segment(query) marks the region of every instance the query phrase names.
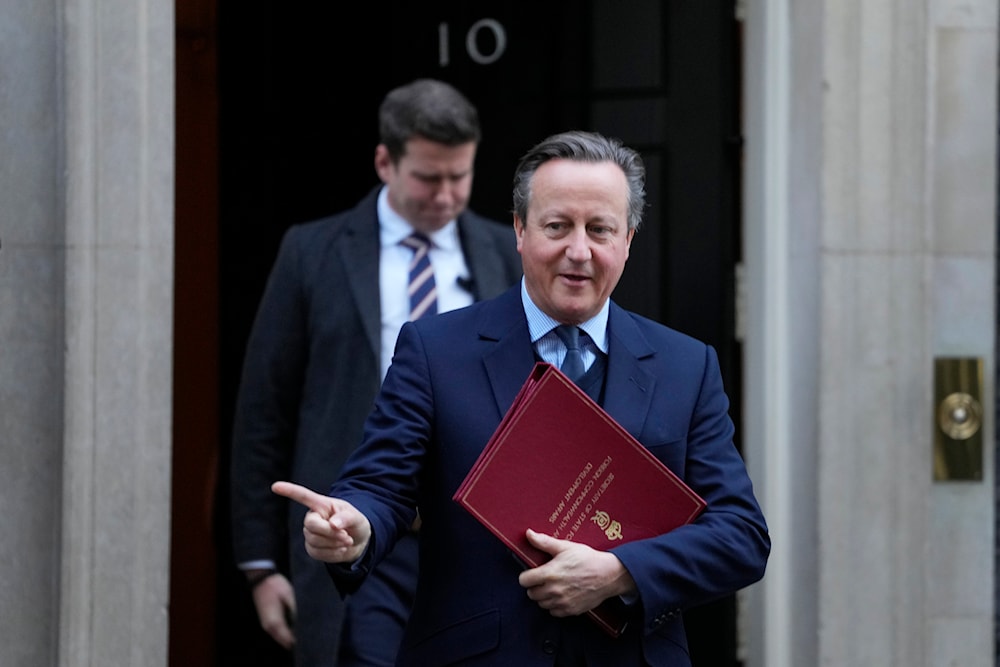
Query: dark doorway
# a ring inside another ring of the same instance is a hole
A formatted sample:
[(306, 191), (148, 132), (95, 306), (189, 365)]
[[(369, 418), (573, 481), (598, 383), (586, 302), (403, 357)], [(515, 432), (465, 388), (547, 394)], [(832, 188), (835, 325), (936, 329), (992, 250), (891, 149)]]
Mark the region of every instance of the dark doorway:
[[(563, 1), (394, 1), (351, 5), (313, 1), (290, 4), (258, 0), (178, 0), (178, 47), (192, 51), (178, 65), (178, 143), (178, 202), (177, 235), (194, 245), (178, 245), (178, 278), (190, 286), (177, 300), (196, 299), (198, 289), (218, 292), (199, 308), (178, 308), (178, 337), (191, 339), (208, 322), (218, 339), (217, 358), (178, 357), (178, 415), (191, 414), (189, 387), (218, 388), (211, 415), (201, 416), (212, 437), (175, 438), (175, 495), (183, 493), (185, 478), (206, 476), (197, 466), (216, 468), (211, 541), (193, 553), (212, 553), (214, 570), (195, 582), (213, 589), (185, 593), (181, 545), (207, 537), (177, 512), (194, 511), (174, 504), (174, 598), (171, 610), (171, 664), (280, 665), (283, 658), (257, 626), (250, 599), (229, 555), (227, 478), (229, 426), (246, 336), (282, 233), (288, 226), (350, 207), (378, 181), (372, 166), (378, 105), (388, 88), (420, 75), (452, 81), (479, 106), (484, 127), (471, 208), (496, 218), (509, 220), (511, 174), (519, 155), (545, 135), (567, 129), (593, 129), (612, 135), (641, 150), (647, 163), (650, 208), (615, 298), (621, 304), (717, 346), (738, 425), (740, 349), (734, 339), (733, 275), (739, 252), (739, 31), (733, 0)], [(735, 600), (727, 599), (688, 614), (689, 633), (696, 666), (736, 666)], [(205, 633), (204, 610), (212, 610), (213, 648), (189, 639)], [(207, 445), (211, 456), (185, 457), (184, 452)], [(212, 651), (195, 662), (197, 650)], [(197, 603), (202, 614), (187, 613)], [(210, 52), (196, 58), (196, 47)]]

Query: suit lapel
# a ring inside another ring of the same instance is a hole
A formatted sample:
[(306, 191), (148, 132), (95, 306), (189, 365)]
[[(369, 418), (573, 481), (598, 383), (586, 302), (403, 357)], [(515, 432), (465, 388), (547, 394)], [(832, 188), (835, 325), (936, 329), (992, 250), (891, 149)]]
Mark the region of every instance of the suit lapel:
[(480, 339), (496, 341), (496, 345), (484, 355), (483, 360), (499, 413), (504, 414), (513, 402), (515, 397), (534, 366), (536, 359), (531, 344), (526, 320), (520, 298), (520, 283), (493, 300), (484, 303), (483, 314), (477, 326), (477, 334)]
[(365, 334), (377, 360), (381, 355), (381, 326), (379, 284), (379, 244), (376, 202), (378, 187), (352, 211), (344, 233), (338, 243), (338, 251), (346, 273), (347, 286), (357, 306)]
[(655, 377), (642, 366), (657, 351), (650, 345), (628, 313), (612, 302), (609, 317), (609, 342), (608, 367), (605, 391), (604, 409), (622, 426), (633, 435), (639, 434), (647, 418), (655, 388)]

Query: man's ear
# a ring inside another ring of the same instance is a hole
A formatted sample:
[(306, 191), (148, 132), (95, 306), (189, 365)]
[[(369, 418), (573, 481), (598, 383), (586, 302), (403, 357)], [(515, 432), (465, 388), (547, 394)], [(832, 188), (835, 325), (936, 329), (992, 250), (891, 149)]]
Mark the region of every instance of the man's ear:
[(375, 170), (380, 179), (384, 183), (388, 183), (391, 175), (390, 171), (393, 167), (391, 157), (387, 148), (384, 144), (378, 144), (375, 149), (374, 164)]
[(518, 215), (514, 213), (513, 218), (513, 226), (517, 243), (517, 248), (518, 252), (521, 252), (524, 232), (524, 225)]

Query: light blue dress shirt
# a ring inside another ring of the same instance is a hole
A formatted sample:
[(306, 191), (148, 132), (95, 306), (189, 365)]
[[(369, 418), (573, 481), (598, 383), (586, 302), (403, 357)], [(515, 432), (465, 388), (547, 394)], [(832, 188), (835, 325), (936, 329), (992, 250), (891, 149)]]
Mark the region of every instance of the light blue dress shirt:
[[(527, 319), (531, 341), (540, 357), (559, 368), (566, 354), (566, 347), (554, 332), (554, 328), (562, 324), (545, 313), (530, 299), (522, 276), (521, 285), (521, 298)], [(601, 309), (594, 317), (578, 325), (588, 336), (581, 338), (581, 349), (585, 371), (589, 369), (599, 351), (606, 355), (608, 350), (607, 335), (607, 326), (610, 300), (606, 300)]]

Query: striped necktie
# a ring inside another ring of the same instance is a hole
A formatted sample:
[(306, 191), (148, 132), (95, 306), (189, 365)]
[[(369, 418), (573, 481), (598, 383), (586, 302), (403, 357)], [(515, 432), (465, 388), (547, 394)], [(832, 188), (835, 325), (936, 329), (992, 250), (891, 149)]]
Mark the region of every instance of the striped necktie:
[(437, 313), (436, 288), (433, 271), (429, 257), (430, 241), (425, 235), (416, 232), (401, 241), (403, 245), (413, 249), (414, 253), (409, 266), (409, 278), (408, 291), (410, 302), (410, 313), (409, 320), (414, 321), (425, 315), (433, 315)]
[(576, 383), (585, 372), (583, 361), (582, 354), (579, 342), (579, 330), (576, 326), (570, 325), (561, 325), (555, 328), (556, 334), (566, 346), (567, 351), (560, 369), (569, 379)]

